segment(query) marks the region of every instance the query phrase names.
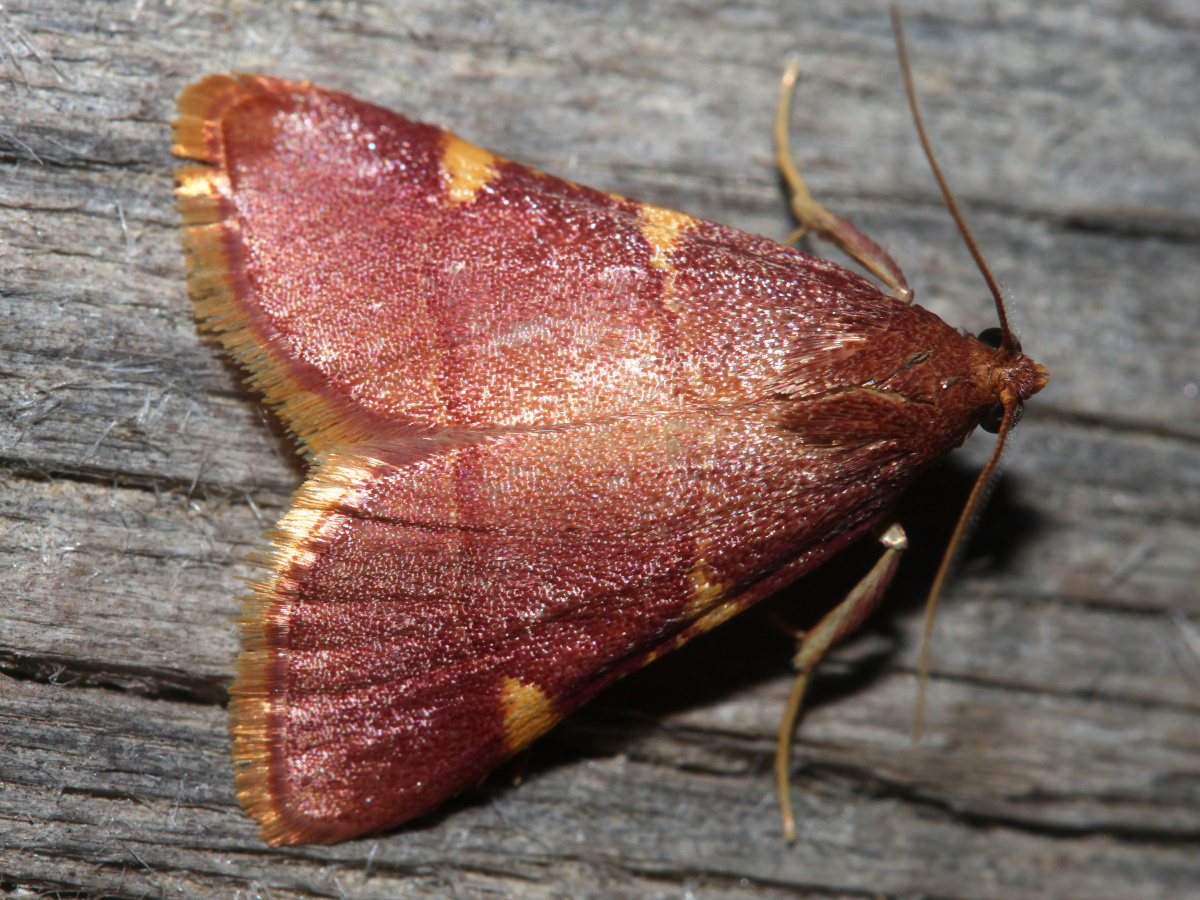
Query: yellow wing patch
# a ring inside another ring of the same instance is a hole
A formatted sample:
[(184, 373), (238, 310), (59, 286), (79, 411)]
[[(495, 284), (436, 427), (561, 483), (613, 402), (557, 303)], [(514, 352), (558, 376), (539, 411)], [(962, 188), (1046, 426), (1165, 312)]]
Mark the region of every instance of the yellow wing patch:
[(561, 717), (554, 709), (551, 701), (540, 687), (509, 676), (502, 682), (500, 695), (504, 713), (504, 730), (506, 749), (513, 754), (547, 732)]
[(450, 133), (446, 133), (441, 162), (441, 172), (447, 195), (452, 203), (465, 204), (473, 200), (482, 188), (497, 177), (497, 165), (500, 161), (497, 156)]
[(639, 210), (639, 216), (642, 222), (642, 235), (651, 247), (650, 266), (668, 272), (674, 271), (669, 258), (682, 234), (692, 228), (696, 220), (692, 217), (682, 213), (642, 203)]
[(685, 607), (685, 615), (690, 618), (694, 617), (693, 623), (679, 639), (677, 646), (683, 644), (693, 635), (709, 630), (730, 618), (745, 605), (736, 598), (728, 599), (729, 586), (721, 577), (719, 572), (702, 556), (698, 556), (693, 562), (688, 574), (691, 585), (691, 595)]
[(691, 595), (685, 607), (685, 614), (688, 618), (702, 616), (720, 599), (727, 589), (717, 572), (702, 558), (697, 558), (693, 563), (688, 574), (691, 584)]

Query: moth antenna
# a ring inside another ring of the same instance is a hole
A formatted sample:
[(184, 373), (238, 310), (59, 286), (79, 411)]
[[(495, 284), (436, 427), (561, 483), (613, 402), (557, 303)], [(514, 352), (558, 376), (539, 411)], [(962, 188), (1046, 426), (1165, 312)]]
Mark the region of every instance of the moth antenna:
[[(960, 556), (965, 541), (978, 515), (979, 509), (993, 486), (1004, 451), (1021, 412), (1020, 402), (1014, 399), (1005, 403), (1005, 411), (997, 436), (996, 446), (976, 480), (957, 522), (931, 587), (927, 602), (922, 631), (922, 644), (918, 670), (918, 688), (913, 735), (915, 741), (920, 737), (925, 708), (932, 633), (938, 602), (948, 576)], [(892, 4), (890, 12), (905, 89), (918, 137), (949, 211), (967, 247), (993, 296), (1002, 336), (1001, 347), (1009, 355), (1019, 352), (1018, 344), (1011, 331), (1001, 290), (982, 255), (936, 158), (923, 123), (914, 85), (898, 6)]]
[(979, 510), (989, 494), (999, 473), (999, 464), (1022, 412), (1020, 401), (1015, 398), (1005, 404), (1005, 412), (997, 433), (996, 445), (987, 462), (977, 477), (957, 522), (936, 574), (927, 600), (922, 632), (922, 643), (918, 669), (918, 687), (913, 734), (914, 741), (920, 738), (924, 715), (932, 633), (937, 605), (946, 580), (958, 560), (965, 542), (977, 519)]
[(901, 70), (913, 120), (922, 147), (945, 200), (946, 205), (962, 236), (994, 299), (1002, 336), (1002, 346), (1009, 355), (1018, 351), (1018, 344), (1010, 329), (1001, 290), (985, 261), (965, 220), (937, 161), (923, 124), (914, 87), (898, 6), (893, 5), (890, 10)]

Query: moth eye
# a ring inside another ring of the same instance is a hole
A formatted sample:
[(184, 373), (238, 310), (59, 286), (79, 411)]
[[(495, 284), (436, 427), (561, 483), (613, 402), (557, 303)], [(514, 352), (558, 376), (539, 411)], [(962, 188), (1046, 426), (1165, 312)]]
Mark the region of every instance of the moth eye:
[(986, 431), (990, 433), (995, 434), (999, 432), (1004, 417), (1005, 411), (1004, 405), (1000, 403), (996, 403), (986, 412), (980, 422), (980, 426)]
[[(992, 327), (984, 330), (977, 335), (977, 339), (986, 346), (991, 349), (996, 350), (1000, 348), (1003, 342), (1003, 330), (997, 327)], [(1022, 348), (1020, 342), (1014, 338), (1014, 348), (1017, 353), (1022, 353)]]
[(977, 339), (987, 347), (994, 350), (999, 348), (1002, 342), (1003, 336), (1002, 330), (997, 327), (992, 327), (984, 330), (977, 335)]

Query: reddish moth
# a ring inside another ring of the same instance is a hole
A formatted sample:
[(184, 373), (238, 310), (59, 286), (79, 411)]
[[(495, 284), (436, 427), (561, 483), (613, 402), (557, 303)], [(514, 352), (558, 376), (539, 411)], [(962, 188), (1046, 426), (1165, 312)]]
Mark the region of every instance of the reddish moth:
[(795, 660), (799, 675), (780, 732), (776, 767), (786, 832), (793, 835), (788, 788), (790, 741), (809, 671), (880, 601), (906, 541), (891, 511), (902, 489), (989, 419), (999, 433), (997, 450), (979, 477), (933, 590), (935, 595), (1022, 404), (1046, 383), (1046, 371), (1021, 353), (990, 275), (1001, 326), (977, 337), (960, 333), (917, 305), (897, 265), (880, 247), (812, 199), (792, 161), (785, 130), (796, 71), (787, 74), (777, 124), (780, 160), (801, 225), (838, 244), (881, 280), (885, 292), (838, 265), (756, 236), (559, 179), (504, 160), (441, 129), (310, 84), (254, 75), (212, 76), (182, 91), (174, 153), (202, 163), (178, 170), (191, 294), (202, 326), (220, 339), (297, 439), (312, 468), (257, 558), (265, 571), (246, 602), (231, 717), (238, 796), (269, 843), (332, 842), (401, 824), (475, 783), (598, 691), (791, 582), (852, 542), (873, 533), (886, 547), (879, 561), (845, 600), (802, 639)]

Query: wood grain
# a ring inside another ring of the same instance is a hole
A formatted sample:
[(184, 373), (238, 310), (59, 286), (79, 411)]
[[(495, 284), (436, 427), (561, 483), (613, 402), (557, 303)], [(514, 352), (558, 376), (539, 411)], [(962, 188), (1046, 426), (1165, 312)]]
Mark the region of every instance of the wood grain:
[[(173, 209), (169, 124), (177, 91), (208, 72), (239, 69), (312, 79), (447, 127), (496, 152), (576, 180), (778, 238), (790, 230), (769, 136), (778, 78), (789, 58), (804, 66), (793, 138), (814, 193), (893, 251), (925, 306), (974, 331), (992, 323), (984, 289), (938, 200), (905, 111), (883, 2), (411, 2), (377, 3), (16, 0), (0, 9), (0, 660), (0, 881), (5, 895), (247, 897), (691, 897), (1200, 898), (1200, 165), (1200, 11), (1193, 4), (909, 3), (904, 10), (917, 81), (935, 143), (991, 264), (1012, 292), (1026, 347), (1054, 379), (1030, 407), (1001, 483), (939, 618), (924, 739), (911, 742), (919, 602), (987, 441), (974, 441), (910, 494), (902, 515), (914, 547), (884, 608), (826, 670), (798, 739), (796, 789), (801, 842), (781, 843), (769, 770), (773, 731), (789, 685), (789, 640), (757, 610), (621, 684), (539, 743), (521, 786), (497, 778), (404, 831), (327, 848), (268, 849), (234, 800), (223, 705), (232, 674), (242, 558), (286, 505), (303, 469), (223, 355), (195, 334)], [(771, 604), (794, 621), (810, 620), (870, 563), (854, 553)]]

